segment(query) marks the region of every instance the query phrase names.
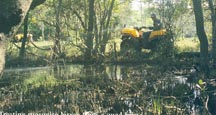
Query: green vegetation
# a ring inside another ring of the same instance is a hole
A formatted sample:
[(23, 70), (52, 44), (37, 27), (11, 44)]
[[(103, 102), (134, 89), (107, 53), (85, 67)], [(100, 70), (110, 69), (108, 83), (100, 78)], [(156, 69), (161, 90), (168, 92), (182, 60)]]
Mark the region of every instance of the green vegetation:
[(199, 52), (199, 43), (196, 39), (198, 38), (182, 38), (184, 39), (177, 40), (175, 44), (176, 48), (179, 53), (182, 52)]
[[(66, 62), (71, 63), (88, 63), (121, 62), (119, 63), (126, 62), (141, 61), (161, 57), (171, 57), (182, 52), (199, 52), (199, 46), (198, 39), (195, 35), (195, 22), (193, 12), (187, 8), (190, 4), (186, 1), (182, 1), (178, 3), (165, 2), (160, 5), (168, 7), (157, 7), (159, 8), (150, 7), (157, 4), (152, 2), (150, 6), (145, 6), (149, 3), (145, 1), (139, 3), (135, 9), (130, 6), (134, 6), (128, 1), (119, 1), (111, 0), (102, 2), (96, 1), (62, 1), (56, 2), (52, 0), (47, 0), (45, 3), (37, 7), (29, 12), (28, 27), (28, 33), (33, 34), (32, 41), (26, 44), (26, 50), (24, 58), (19, 56), (21, 50), (10, 43), (7, 50), (6, 67), (28, 65), (39, 66), (49, 64), (62, 63)], [(150, 12), (155, 12), (164, 24), (164, 26), (167, 30), (168, 34), (167, 39), (160, 44), (157, 44), (158, 47), (156, 51), (148, 53), (144, 49), (141, 54), (133, 51), (129, 52), (121, 52), (120, 49), (121, 37), (120, 32), (124, 24), (128, 26), (148, 26), (153, 24), (150, 18)], [(86, 12), (90, 9), (91, 2), (95, 3), (92, 10), (96, 13)], [(24, 26), (19, 29), (17, 33), (23, 33)], [(210, 30), (206, 28), (208, 35), (211, 35)], [(18, 46), (21, 47), (21, 43), (14, 43)], [(96, 18), (90, 19), (89, 15), (91, 15)], [(209, 24), (209, 20), (204, 21)], [(93, 24), (90, 28), (89, 24)], [(88, 34), (93, 32), (93, 35)], [(28, 60), (28, 62), (21, 60)]]
[[(14, 43), (10, 43), (8, 48), (7, 51), (7, 55), (8, 57), (6, 58), (7, 62), (7, 66), (21, 66), (27, 64), (26, 66), (32, 66), (30, 65), (36, 66), (44, 65), (53, 63), (50, 59), (52, 55), (51, 53), (52, 51), (53, 42), (51, 41), (35, 41), (34, 44), (41, 49), (36, 48), (35, 46), (30, 43), (27, 44), (26, 51), (27, 56), (25, 57), (30, 61), (27, 63), (22, 64), (22, 59), (19, 59), (19, 55), (18, 55), (20, 43), (15, 43), (16, 45), (15, 47)], [(136, 61), (138, 60), (132, 60), (135, 58), (141, 58), (143, 57), (139, 57), (138, 53), (134, 52), (134, 53), (127, 57), (122, 56), (127, 55), (122, 52), (120, 52), (120, 46), (121, 40), (119, 39), (115, 39), (117, 40), (112, 40), (107, 44), (105, 53), (106, 61), (107, 62), (112, 63), (112, 61), (120, 62), (127, 61), (131, 61), (131, 62)], [(69, 44), (64, 44), (64, 52), (65, 56), (61, 58), (69, 63), (71, 62), (75, 62), (73, 63), (80, 62), (84, 62), (83, 58), (83, 54), (78, 48), (74, 47), (73, 47)], [(183, 39), (176, 41), (175, 45), (177, 53), (186, 52), (197, 52), (199, 51), (199, 47), (198, 41), (186, 38), (187, 39)], [(150, 56), (149, 52), (147, 52), (143, 49), (142, 55), (148, 57), (148, 54)], [(132, 59), (130, 59), (130, 57), (135, 57)], [(39, 63), (36, 65), (34, 65), (34, 63)], [(144, 60), (145, 60), (149, 58), (144, 58)]]
[[(0, 107), (0, 111), (12, 111), (17, 110), (27, 112), (40, 112), (51, 111), (58, 112), (67, 111), (71, 113), (81, 114), (87, 111), (92, 111), (98, 113), (129, 113), (130, 108), (134, 113), (147, 114), (189, 114), (192, 110), (195, 103), (196, 96), (201, 97), (199, 101), (199, 108), (204, 113), (209, 113), (206, 103), (209, 95), (211, 96), (212, 104), (209, 100), (210, 109), (214, 108), (215, 96), (214, 92), (215, 62), (216, 55), (209, 53), (214, 51), (214, 35), (211, 23), (214, 21), (209, 17), (212, 12), (209, 12), (207, 3), (211, 5), (211, 0), (205, 1), (199, 4), (200, 0), (178, 0), (178, 2), (164, 0), (160, 3), (153, 2), (153, 0), (140, 0), (135, 9), (132, 6), (131, 0), (47, 0), (43, 4), (29, 11), (25, 21), (19, 29), (16, 34), (23, 33), (23, 36), (33, 34), (32, 39), (25, 41), (25, 37), (19, 42), (9, 41), (6, 52), (6, 70), (10, 70), (10, 68), (22, 68), (21, 72), (16, 70), (14, 74), (6, 73), (0, 81), (0, 104), (5, 105)], [(150, 17), (151, 12), (156, 13), (164, 25), (166, 32), (162, 39), (154, 39), (160, 41), (151, 49), (136, 49), (139, 44), (139, 40), (132, 44), (129, 43), (132, 47), (121, 48), (122, 37), (121, 32), (122, 28), (132, 26), (138, 28), (142, 26), (148, 26), (152, 25), (152, 21)], [(199, 10), (192, 9), (192, 2), (204, 8), (202, 11), (204, 16), (199, 15)], [(31, 67), (45, 67), (45, 65), (52, 68), (39, 71), (27, 70)], [(197, 15), (205, 19), (199, 23)], [(66, 66), (71, 65), (79, 64), (79, 68)], [(209, 83), (205, 89), (205, 81)], [(120, 64), (123, 68), (117, 68)], [(201, 29), (205, 27), (205, 32)], [(202, 85), (202, 90), (198, 87)]]

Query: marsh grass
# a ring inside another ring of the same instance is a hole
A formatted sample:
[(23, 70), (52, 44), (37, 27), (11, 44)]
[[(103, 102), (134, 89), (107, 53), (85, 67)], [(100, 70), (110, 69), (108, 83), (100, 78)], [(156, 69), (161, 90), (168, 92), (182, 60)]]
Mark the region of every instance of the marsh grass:
[(178, 52), (198, 52), (199, 50), (199, 45), (200, 45), (198, 41), (199, 40), (197, 40), (194, 38), (186, 38), (188, 39), (184, 38), (186, 39), (181, 39), (176, 41), (175, 46)]
[[(52, 49), (53, 45), (53, 41), (35, 41), (34, 44), (41, 49), (39, 49), (35, 47), (30, 43), (29, 42), (26, 46), (26, 51), (27, 51), (26, 55), (27, 56), (22, 59), (20, 59), (19, 54), (19, 48), (17, 48), (21, 46), (21, 43), (16, 43), (15, 42), (16, 46), (12, 43), (11, 42), (8, 46), (6, 58), (6, 67), (9, 66), (41, 66), (49, 64), (53, 63), (52, 62), (52, 56), (53, 52)], [(119, 39), (111, 39), (106, 46), (106, 49), (104, 57), (105, 58), (105, 62), (133, 62), (142, 61), (147, 59), (151, 60), (154, 59), (155, 55), (148, 55), (152, 53), (147, 52), (146, 54), (143, 49), (141, 54), (138, 52), (127, 52), (126, 54), (121, 52), (120, 50), (120, 46), (121, 40)], [(77, 63), (84, 62), (83, 51), (76, 46), (70, 43), (66, 43), (62, 42), (62, 51), (63, 57), (61, 57), (62, 59), (67, 61), (68, 62)], [(175, 47), (177, 52), (175, 53), (186, 52), (198, 52), (199, 50), (199, 41), (194, 38), (186, 38), (184, 39), (179, 39), (175, 41)], [(43, 49), (49, 49), (50, 47), (50, 50), (40, 50)], [(97, 56), (96, 59), (94, 60), (97, 60)], [(158, 55), (160, 54), (159, 52)]]

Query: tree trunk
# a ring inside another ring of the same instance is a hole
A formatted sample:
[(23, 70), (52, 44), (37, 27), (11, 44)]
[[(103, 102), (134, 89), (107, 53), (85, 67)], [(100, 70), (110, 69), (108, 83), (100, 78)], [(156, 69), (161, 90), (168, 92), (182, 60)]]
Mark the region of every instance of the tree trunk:
[(93, 42), (94, 34), (93, 36), (94, 21), (95, 15), (94, 6), (94, 2), (96, 1), (92, 0), (89, 0), (89, 12), (88, 23), (88, 27), (87, 36), (86, 43), (85, 43), (87, 47), (86, 46), (85, 56), (85, 60), (88, 61), (92, 59)]
[(212, 52), (213, 65), (216, 65), (216, 16), (214, 6), (212, 0), (208, 0), (210, 9), (211, 10), (211, 14), (212, 28), (212, 47), (211, 54)]
[(19, 55), (20, 58), (24, 58), (25, 54), (25, 47), (27, 39), (28, 29), (28, 21), (29, 15), (29, 11), (28, 11), (24, 20), (24, 38), (22, 39), (22, 43)]
[(4, 68), (5, 62), (5, 52), (7, 44), (7, 42), (6, 38), (3, 33), (0, 33), (0, 77), (2, 74), (2, 72)]
[(209, 65), (208, 50), (208, 42), (206, 34), (204, 28), (204, 24), (203, 13), (201, 4), (201, 0), (193, 0), (193, 4), (195, 17), (196, 23), (196, 29), (197, 33), (200, 43), (200, 66), (201, 70), (207, 74), (209, 73)]
[[(110, 37), (111, 37), (111, 33), (109, 27), (110, 29), (110, 22), (112, 14), (112, 13), (114, 6), (115, 0), (110, 0), (112, 1), (106, 2), (104, 0), (104, 5), (105, 3), (107, 8), (102, 12), (104, 13), (98, 13), (103, 15), (98, 16), (101, 17), (99, 28), (99, 33), (97, 27), (99, 25), (95, 25), (95, 30), (97, 30), (96, 37), (96, 54), (98, 59), (100, 59), (97, 61), (102, 61), (104, 60), (104, 56), (106, 48), (106, 44), (107, 44)], [(98, 11), (101, 12), (103, 11)], [(109, 3), (110, 2), (112, 3)]]
[(0, 41), (0, 72), (1, 74), (4, 68), (5, 60), (5, 52), (7, 45), (8, 38), (10, 38), (12, 33), (13, 35), (19, 27), (13, 29), (13, 32), (11, 32), (10, 36), (9, 33), (11, 31), (12, 27), (19, 25), (18, 26), (22, 25), (21, 24), (20, 22), (22, 22), (25, 16), (29, 9), (32, 2), (32, 0), (0, 0), (0, 35), (1, 40)]
[(111, 36), (110, 33), (111, 35), (110, 30), (111, 29), (108, 29), (110, 24), (110, 20), (112, 15), (113, 8), (114, 6), (115, 0), (112, 0), (111, 3), (110, 7), (109, 7), (107, 20), (105, 26), (105, 28), (108, 30), (104, 32), (103, 35), (103, 41), (101, 47), (102, 54), (103, 53), (105, 53), (105, 48), (110, 36)]
[[(60, 56), (61, 52), (61, 45), (60, 44), (61, 34), (60, 25), (61, 27), (60, 22), (60, 17), (62, 6), (62, 0), (58, 0), (56, 10), (55, 8), (56, 12), (55, 10), (56, 14), (56, 18), (55, 16), (56, 20), (56, 23), (55, 28), (56, 26), (55, 38), (54, 43), (53, 54), (52, 58), (53, 56), (53, 60), (54, 60)], [(56, 1), (54, 1), (54, 4), (56, 4)]]

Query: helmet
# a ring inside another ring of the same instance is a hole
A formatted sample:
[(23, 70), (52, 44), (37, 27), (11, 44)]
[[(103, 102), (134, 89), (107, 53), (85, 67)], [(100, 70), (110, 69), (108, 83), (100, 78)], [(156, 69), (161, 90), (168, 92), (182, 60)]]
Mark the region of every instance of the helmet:
[(156, 16), (156, 14), (152, 13), (151, 14), (151, 18), (155, 18)]

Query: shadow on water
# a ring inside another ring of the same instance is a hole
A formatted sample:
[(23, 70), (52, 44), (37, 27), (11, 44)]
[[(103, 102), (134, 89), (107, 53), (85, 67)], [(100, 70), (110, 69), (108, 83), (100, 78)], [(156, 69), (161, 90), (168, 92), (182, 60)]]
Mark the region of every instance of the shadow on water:
[[(213, 85), (208, 85), (204, 88), (198, 85), (197, 86), (197, 81), (188, 81), (188, 77), (187, 72), (180, 75), (170, 71), (160, 72), (159, 68), (147, 65), (128, 66), (126, 65), (93, 65), (89, 66), (79, 65), (69, 65), (65, 66), (45, 67), (34, 68), (12, 69), (7, 69), (0, 81), (0, 111), (11, 113), (16, 111), (18, 113), (29, 113), (33, 112), (42, 113), (74, 113), (78, 114), (91, 113), (134, 114), (154, 115), (157, 114), (165, 115), (170, 114), (174, 115), (191, 114), (197, 115), (200, 114), (216, 114), (215, 108), (216, 102), (214, 87)], [(212, 79), (211, 83), (215, 81)]]

